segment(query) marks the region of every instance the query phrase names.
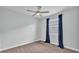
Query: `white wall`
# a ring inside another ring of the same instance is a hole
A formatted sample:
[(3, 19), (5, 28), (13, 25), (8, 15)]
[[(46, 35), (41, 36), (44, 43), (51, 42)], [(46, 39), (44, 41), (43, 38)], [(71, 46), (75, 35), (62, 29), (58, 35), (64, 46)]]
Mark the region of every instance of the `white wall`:
[(34, 18), (30, 16), (25, 15), (11, 10), (1, 7), (0, 8), (0, 50), (2, 50), (10, 48), (24, 44), (30, 43), (38, 40), (37, 37), (37, 32), (36, 34), (37, 30), (37, 20)]
[(63, 34), (64, 36), (63, 35), (64, 39), (64, 45), (69, 48), (76, 50), (78, 50), (79, 52), (79, 7), (75, 8), (74, 8), (64, 12), (63, 15)]
[[(64, 46), (67, 48), (74, 50), (79, 51), (79, 7), (74, 7), (63, 11), (51, 16), (47, 16), (49, 17), (53, 20), (54, 17), (55, 19), (58, 15), (58, 14), (62, 13), (63, 15), (63, 34)], [(41, 19), (42, 23), (41, 21), (43, 27), (42, 28), (41, 30), (43, 31), (40, 33), (45, 33), (46, 31), (46, 23), (45, 18), (43, 18), (43, 22)], [(40, 38), (44, 41), (45, 39), (45, 34), (42, 34)], [(47, 17), (46, 16), (46, 18), (47, 18)], [(53, 39), (52, 40), (53, 42)], [(55, 42), (54, 43), (55, 45)]]
[(38, 32), (39, 36), (39, 39), (43, 41), (45, 41), (46, 37), (46, 19), (39, 19), (39, 32), (38, 30), (39, 34)]

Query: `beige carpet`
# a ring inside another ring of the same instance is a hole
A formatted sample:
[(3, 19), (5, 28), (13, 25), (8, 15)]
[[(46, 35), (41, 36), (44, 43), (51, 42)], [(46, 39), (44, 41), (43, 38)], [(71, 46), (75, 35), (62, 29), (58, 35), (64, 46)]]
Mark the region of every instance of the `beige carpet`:
[(50, 44), (39, 41), (37, 42), (36, 42), (28, 44), (21, 46), (10, 49), (0, 52), (3, 53), (77, 53), (77, 52), (72, 50), (66, 49), (62, 49), (58, 47), (55, 45)]

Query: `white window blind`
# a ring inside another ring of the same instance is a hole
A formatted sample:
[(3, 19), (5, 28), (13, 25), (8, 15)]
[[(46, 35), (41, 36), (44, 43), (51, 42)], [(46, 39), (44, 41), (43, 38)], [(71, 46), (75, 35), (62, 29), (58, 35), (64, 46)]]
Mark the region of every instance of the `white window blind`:
[(54, 44), (58, 44), (58, 18), (54, 18), (56, 19), (50, 19), (49, 23), (49, 27), (50, 39), (50, 43)]

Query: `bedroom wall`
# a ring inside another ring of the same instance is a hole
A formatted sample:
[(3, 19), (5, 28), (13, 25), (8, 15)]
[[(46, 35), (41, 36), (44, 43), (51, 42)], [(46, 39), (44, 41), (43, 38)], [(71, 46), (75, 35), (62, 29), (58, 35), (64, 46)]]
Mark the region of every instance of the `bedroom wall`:
[(78, 51), (79, 51), (79, 7), (76, 7), (67, 11), (63, 12), (63, 31), (64, 43), (65, 47)]
[(39, 21), (39, 25), (38, 23), (39, 27), (38, 33), (38, 37), (41, 41), (45, 41), (46, 37), (45, 38), (46, 34), (46, 19), (40, 18)]
[[(61, 14), (62, 12), (63, 16), (63, 34), (64, 46), (67, 48), (77, 51), (79, 51), (79, 7), (75, 7), (68, 9), (58, 13), (54, 15), (49, 16), (47, 16), (51, 18), (49, 19), (53, 19), (52, 20), (56, 18), (57, 18), (58, 14)], [(45, 19), (48, 17), (42, 19), (44, 21), (41, 21), (42, 25), (43, 26), (41, 30), (42, 32), (40, 33), (45, 33), (40, 36), (41, 40), (45, 41), (45, 37), (46, 27), (46, 20)], [(53, 38), (52, 40), (55, 45), (56, 43), (57, 45), (57, 43), (53, 41)]]
[(25, 44), (33, 42), (38, 40), (37, 37), (38, 39), (37, 34), (37, 21), (38, 23), (37, 19), (34, 18), (30, 16), (16, 12), (2, 7), (0, 7), (0, 50), (3, 50), (14, 47)]

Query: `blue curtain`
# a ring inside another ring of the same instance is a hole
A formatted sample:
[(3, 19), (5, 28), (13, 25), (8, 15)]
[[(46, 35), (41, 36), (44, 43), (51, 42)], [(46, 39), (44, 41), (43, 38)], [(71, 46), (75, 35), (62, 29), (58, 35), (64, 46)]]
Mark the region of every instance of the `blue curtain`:
[(44, 42), (49, 43), (50, 43), (50, 39), (49, 32), (49, 20), (51, 19), (47, 18), (46, 21), (46, 41)]
[(63, 28), (62, 24), (63, 26), (62, 21), (62, 14), (61, 14), (58, 16), (59, 20), (59, 25), (58, 23), (59, 27), (58, 25), (59, 32), (58, 36), (59, 46), (60, 48), (64, 48), (63, 41)]

